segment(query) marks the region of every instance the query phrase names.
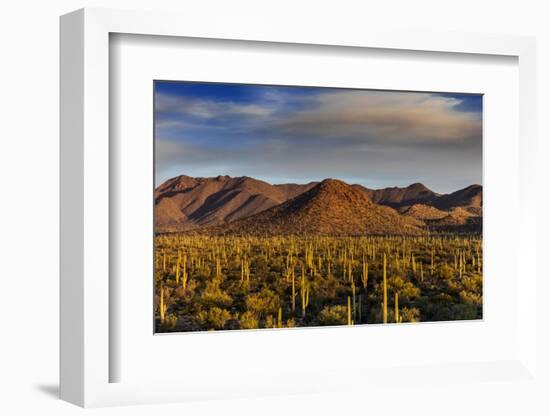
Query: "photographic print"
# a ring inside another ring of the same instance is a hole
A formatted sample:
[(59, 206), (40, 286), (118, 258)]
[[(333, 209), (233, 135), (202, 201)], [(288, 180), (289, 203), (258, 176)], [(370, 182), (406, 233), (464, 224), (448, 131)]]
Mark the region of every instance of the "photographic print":
[(483, 319), (482, 203), (482, 94), (469, 94), (169, 81), (154, 81), (154, 137), (155, 159), (154, 220), (155, 333), (408, 323)]

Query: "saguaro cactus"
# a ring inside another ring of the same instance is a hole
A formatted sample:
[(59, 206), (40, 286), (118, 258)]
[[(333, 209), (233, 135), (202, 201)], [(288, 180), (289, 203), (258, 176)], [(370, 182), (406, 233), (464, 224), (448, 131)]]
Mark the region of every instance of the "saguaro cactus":
[[(363, 285), (364, 291), (364, 295), (365, 301), (367, 301), (367, 297), (368, 275), (368, 264), (369, 263), (364, 260), (363, 261), (363, 267), (361, 279)], [(362, 318), (362, 297), (363, 296), (359, 295), (359, 317), (362, 323), (363, 316)]]
[(363, 265), (362, 278), (361, 278), (365, 292), (366, 293), (368, 281), (368, 263), (364, 261), (363, 260)]
[(159, 311), (161, 323), (164, 323), (167, 309), (167, 306), (164, 300), (164, 287), (161, 283), (160, 290), (159, 309)]
[(362, 300), (362, 296), (363, 295), (359, 294), (358, 305), (358, 317), (357, 321), (360, 323), (363, 323), (362, 304), (363, 302)]
[(302, 267), (301, 284), (301, 299), (302, 313), (302, 317), (305, 317), (306, 313), (306, 309), (308, 305), (309, 299), (309, 290), (306, 286), (305, 276), (305, 272), (304, 267)]
[(216, 261), (216, 278), (219, 279), (221, 278), (221, 265), (220, 260), (217, 256)]
[(462, 252), (459, 257), (459, 278), (462, 279), (463, 269), (463, 261)]
[(386, 255), (384, 252), (383, 261), (383, 323), (387, 323), (388, 314), (387, 311), (388, 300), (387, 297), (387, 272), (386, 270), (387, 266), (387, 262)]
[(184, 291), (186, 288), (188, 278), (187, 269), (187, 254), (184, 254), (183, 259), (183, 265), (182, 284)]
[(175, 275), (176, 281), (176, 285), (179, 285), (180, 267), (180, 256), (178, 252), (178, 258), (176, 262), (176, 271)]
[(305, 251), (305, 255), (306, 263), (309, 270), (313, 269), (313, 246), (310, 242), (309, 244), (306, 244)]
[(241, 281), (242, 283), (245, 279), (248, 283), (250, 279), (250, 273), (249, 262), (246, 256), (241, 261)]
[(244, 268), (244, 259), (241, 259), (241, 282), (244, 282), (244, 277), (245, 273)]
[(395, 322), (398, 323), (399, 323), (399, 296), (397, 290), (395, 293), (395, 299), (394, 303), (395, 309)]
[(292, 272), (292, 289), (291, 298), (292, 310), (294, 313), (295, 309), (295, 300), (296, 296), (295, 287), (295, 272), (293, 267)]
[(352, 315), (354, 320), (356, 320), (356, 290), (355, 285), (353, 279), (351, 283), (352, 295), (352, 303), (353, 313)]
[(343, 265), (343, 280), (346, 281), (346, 263), (344, 258)]

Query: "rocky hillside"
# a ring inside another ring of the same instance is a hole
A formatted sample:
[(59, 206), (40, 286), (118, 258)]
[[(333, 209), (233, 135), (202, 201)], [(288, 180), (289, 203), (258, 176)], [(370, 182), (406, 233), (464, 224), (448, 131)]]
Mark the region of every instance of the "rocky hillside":
[(372, 234), (422, 234), (423, 223), (413, 218), (403, 216), (393, 209), (389, 207), (376, 204), (369, 200), (364, 193), (341, 181), (332, 179), (326, 179), (311, 189), (279, 205), (249, 217), (235, 221), (208, 231), (217, 234), (246, 235), (319, 235), (346, 236)]
[(434, 202), (433, 205), (440, 209), (451, 209), (454, 207), (467, 207), (482, 208), (482, 186), (475, 184), (449, 194), (439, 196)]
[(255, 214), (277, 205), (313, 187), (315, 183), (300, 185), (294, 184), (272, 185), (262, 181), (247, 177), (238, 177), (220, 176), (213, 178), (193, 178), (182, 175), (167, 181), (157, 188), (155, 192), (155, 223), (157, 228), (183, 230), (226, 223)]
[(397, 187), (391, 187), (375, 190), (356, 185), (355, 186), (366, 194), (370, 200), (378, 204), (390, 206), (396, 208), (409, 205), (420, 204), (418, 203), (430, 204), (438, 198), (440, 195), (432, 191), (424, 185), (420, 183), (415, 183), (403, 188)]

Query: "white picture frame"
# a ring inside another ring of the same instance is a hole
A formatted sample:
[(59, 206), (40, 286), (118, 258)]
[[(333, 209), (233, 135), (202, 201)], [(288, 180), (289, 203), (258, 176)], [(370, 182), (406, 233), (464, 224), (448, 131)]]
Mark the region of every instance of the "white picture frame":
[[(61, 379), (60, 398), (83, 407), (181, 401), (205, 398), (251, 396), (256, 395), (334, 391), (365, 386), (370, 389), (380, 380), (391, 381), (392, 377), (411, 371), (416, 375), (407, 383), (431, 383), (442, 372), (461, 382), (480, 383), (482, 379), (536, 380), (536, 316), (536, 272), (534, 256), (536, 219), (528, 210), (533, 197), (535, 158), (535, 42), (533, 38), (503, 35), (386, 31), (362, 28), (336, 32), (314, 27), (306, 32), (282, 27), (278, 24), (241, 26), (237, 28), (222, 20), (207, 26), (189, 16), (173, 14), (99, 9), (83, 9), (61, 17), (61, 337), (60, 341)], [(221, 375), (218, 381), (182, 378), (178, 381), (144, 382), (111, 382), (110, 364), (118, 358), (110, 348), (110, 270), (109, 234), (110, 220), (110, 171), (114, 169), (109, 155), (110, 113), (109, 36), (114, 33), (125, 34), (313, 45), (328, 45), (339, 48), (375, 48), (460, 54), (504, 55), (517, 58), (519, 69), (519, 178), (520, 212), (517, 257), (524, 273), (517, 292), (518, 346), (514, 355), (505, 360), (455, 364), (423, 365), (410, 369), (369, 368), (368, 372), (343, 368), (329, 371), (323, 382), (316, 382), (318, 374), (309, 375), (310, 383), (306, 385), (307, 373), (288, 381), (288, 373), (272, 374), (263, 380), (232, 384), (232, 377)]]

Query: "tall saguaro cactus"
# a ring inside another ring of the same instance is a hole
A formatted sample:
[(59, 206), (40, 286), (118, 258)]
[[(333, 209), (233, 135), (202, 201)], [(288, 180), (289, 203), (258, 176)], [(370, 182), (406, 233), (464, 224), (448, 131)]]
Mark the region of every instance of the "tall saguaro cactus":
[(180, 269), (180, 254), (178, 251), (178, 258), (176, 262), (176, 271), (175, 273), (176, 285), (179, 285)]
[(216, 277), (217, 279), (221, 279), (221, 265), (220, 260), (217, 256), (216, 261)]
[(351, 284), (352, 294), (352, 307), (353, 313), (352, 315), (354, 320), (356, 320), (356, 290), (354, 281), (352, 280)]
[(241, 259), (241, 282), (244, 282), (245, 270), (245, 266), (244, 259)]
[(306, 286), (305, 276), (305, 272), (304, 267), (302, 267), (301, 284), (301, 291), (300, 289), (301, 295), (302, 317), (305, 317), (306, 313), (306, 309), (308, 305), (309, 301), (309, 290)]
[[(368, 275), (368, 264), (369, 263), (364, 260), (363, 261), (363, 267), (361, 279), (363, 285), (365, 302), (366, 300), (367, 302), (367, 297)], [(359, 305), (359, 317), (362, 323), (363, 316), (362, 318), (362, 297), (360, 294)]]
[(245, 259), (241, 259), (241, 282), (244, 282), (245, 278), (247, 282), (248, 283), (250, 279), (250, 271), (249, 262), (246, 256), (246, 254), (244, 258)]
[(387, 262), (386, 255), (384, 252), (383, 261), (383, 323), (387, 323), (388, 313), (387, 308), (388, 304), (387, 293)]
[(368, 263), (364, 261), (363, 262), (363, 267), (362, 276), (361, 278), (365, 292), (366, 295), (366, 291), (368, 282)]
[(397, 290), (395, 293), (395, 299), (394, 304), (395, 310), (394, 315), (395, 313), (395, 322), (398, 323), (399, 323), (400, 319), (399, 314), (399, 296)]
[(296, 300), (295, 301), (296, 296), (295, 287), (295, 272), (293, 267), (292, 272), (292, 288), (291, 299), (292, 309), (293, 313), (295, 310), (295, 306)]
[(167, 306), (164, 300), (164, 287), (161, 283), (160, 290), (159, 309), (159, 311), (161, 323), (164, 323), (166, 314)]
[(187, 254), (184, 254), (183, 259), (182, 281), (182, 285), (184, 290), (186, 290), (187, 282), (188, 278), (187, 269)]
[(434, 249), (432, 246), (431, 255), (430, 272), (431, 275), (433, 276), (435, 268), (434, 265)]
[(363, 295), (359, 294), (358, 305), (358, 321), (359, 323), (363, 323), (362, 305), (363, 301), (362, 300), (362, 296)]

